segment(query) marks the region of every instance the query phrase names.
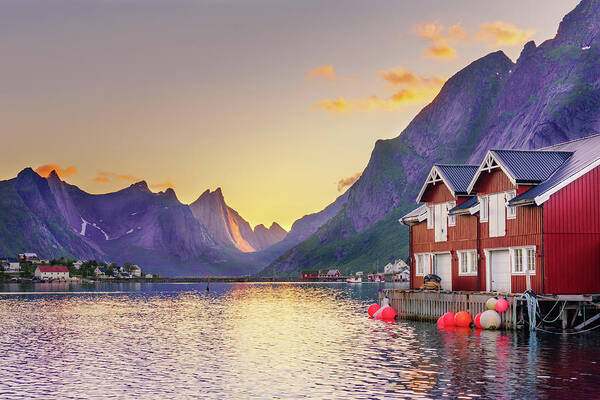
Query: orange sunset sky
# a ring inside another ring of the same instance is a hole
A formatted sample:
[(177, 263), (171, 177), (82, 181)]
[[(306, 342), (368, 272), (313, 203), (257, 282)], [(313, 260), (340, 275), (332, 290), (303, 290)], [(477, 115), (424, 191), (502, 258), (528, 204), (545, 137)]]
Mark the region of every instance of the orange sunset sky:
[(46, 175), (55, 165), (64, 179), (92, 193), (112, 192), (144, 178), (155, 192), (173, 186), (182, 202), (191, 203), (206, 189), (222, 188), (227, 202), (253, 225), (276, 221), (287, 229), (302, 215), (321, 210), (351, 185), (365, 167), (376, 139), (396, 137), (423, 106), (432, 100), (448, 77), (479, 57), (501, 48), (515, 61), (525, 41), (534, 39), (537, 44), (554, 36), (561, 18), (577, 4), (576, 0), (530, 1), (404, 1), (168, 0), (70, 0), (12, 0), (0, 2), (0, 52), (2, 59), (0, 86), (0, 115), (3, 149), (0, 179), (10, 179), (28, 165)]

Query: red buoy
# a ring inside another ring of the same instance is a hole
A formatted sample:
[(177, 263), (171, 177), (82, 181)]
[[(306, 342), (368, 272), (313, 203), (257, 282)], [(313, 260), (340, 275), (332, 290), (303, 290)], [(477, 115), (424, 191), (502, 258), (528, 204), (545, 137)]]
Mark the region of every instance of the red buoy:
[(447, 327), (454, 326), (454, 320), (455, 314), (452, 312), (448, 312), (443, 315), (443, 319), (445, 327)]
[(375, 313), (381, 308), (380, 305), (376, 304), (373, 304), (368, 307), (368, 313), (371, 318), (372, 318)]
[(495, 305), (495, 310), (500, 313), (504, 312), (508, 309), (509, 305), (508, 301), (505, 299), (502, 298), (498, 300), (497, 301)]
[(444, 326), (443, 316), (440, 316), (437, 321), (437, 325), (438, 329), (443, 329), (445, 325)]
[(464, 311), (459, 311), (461, 312), (456, 313), (454, 318), (454, 322), (455, 326), (460, 327), (469, 327), (469, 326), (472, 321), (470, 314)]
[(482, 312), (481, 312), (477, 314), (476, 315), (474, 321), (475, 326), (479, 329), (483, 329), (482, 328), (480, 321), (480, 318), (482, 314)]
[(396, 316), (396, 313), (394, 309), (390, 306), (388, 306), (383, 309), (381, 313), (382, 317), (382, 319), (387, 321), (392, 320), (394, 320)]

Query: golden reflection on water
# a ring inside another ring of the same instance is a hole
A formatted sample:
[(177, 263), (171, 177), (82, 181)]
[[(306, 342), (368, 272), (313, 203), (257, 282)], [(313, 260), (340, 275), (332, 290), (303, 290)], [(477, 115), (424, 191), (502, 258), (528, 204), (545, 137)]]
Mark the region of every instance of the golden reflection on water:
[(405, 322), (389, 324), (367, 318), (365, 311), (368, 302), (352, 296), (366, 289), (354, 288), (351, 294), (345, 286), (229, 284), (218, 293), (206, 293), (203, 286), (168, 292), (113, 293), (0, 296), (0, 344), (4, 350), (0, 355), (0, 399), (99, 398), (172, 399), (213, 398), (322, 398), (331, 399), (475, 397), (533, 397), (522, 383), (524, 378), (534, 390), (541, 390), (538, 376), (550, 374), (553, 363), (544, 362), (538, 350), (518, 349), (513, 345), (515, 339), (498, 332), (450, 331), (438, 332), (433, 325)]

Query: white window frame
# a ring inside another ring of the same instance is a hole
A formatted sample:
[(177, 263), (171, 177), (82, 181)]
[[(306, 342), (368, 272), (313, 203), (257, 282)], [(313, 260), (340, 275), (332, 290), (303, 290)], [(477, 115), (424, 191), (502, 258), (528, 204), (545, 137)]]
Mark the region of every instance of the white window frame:
[(480, 222), (488, 222), (489, 208), (488, 196), (486, 195), (482, 195), (478, 197), (480, 208)]
[(434, 227), (434, 215), (433, 206), (429, 205), (427, 207), (427, 229), (433, 229)]
[[(467, 250), (457, 250), (458, 262), (458, 272), (459, 276), (477, 276), (477, 265), (478, 255), (476, 249), (469, 249)], [(465, 272), (462, 271), (463, 263), (463, 258), (462, 260), (463, 255), (466, 255), (467, 259), (472, 261), (470, 266), (467, 261), (467, 271)]]
[[(537, 254), (535, 246), (523, 246), (519, 247), (514, 247), (510, 248), (510, 252), (511, 272), (512, 275), (536, 275), (536, 262)], [(517, 254), (520, 253), (522, 271), (517, 271), (516, 268), (518, 263), (517, 260)], [(533, 253), (533, 260), (530, 259), (530, 251), (534, 252)]]
[(448, 222), (447, 226), (456, 226), (456, 216), (454, 215), (450, 215), (449, 212), (452, 208), (456, 207), (456, 202), (454, 201), (452, 201), (447, 203), (447, 208)]
[[(425, 276), (431, 273), (431, 254), (429, 253), (415, 253), (415, 276)], [(421, 273), (419, 270), (421, 265), (423, 267)], [(420, 259), (421, 261), (422, 259), (425, 263), (426, 264), (421, 264)]]
[(506, 213), (506, 218), (507, 220), (516, 218), (516, 207), (514, 206), (510, 206), (509, 207), (508, 202), (515, 197), (516, 197), (516, 190), (513, 190), (505, 192)]

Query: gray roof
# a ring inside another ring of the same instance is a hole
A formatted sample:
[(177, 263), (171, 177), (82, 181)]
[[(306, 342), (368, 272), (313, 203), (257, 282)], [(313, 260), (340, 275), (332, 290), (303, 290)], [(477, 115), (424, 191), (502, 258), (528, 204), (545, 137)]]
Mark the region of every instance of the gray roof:
[(477, 196), (473, 196), (471, 197), (470, 197), (465, 201), (459, 205), (458, 205), (450, 210), (449, 211), (450, 214), (461, 214), (463, 213), (472, 207), (476, 206), (478, 204), (478, 200)]
[(477, 165), (459, 165), (439, 164), (435, 164), (440, 172), (456, 194), (466, 194), (470, 183), (473, 177), (477, 171), (479, 166)]
[(600, 135), (594, 135), (545, 148), (539, 150), (538, 153), (542, 154), (546, 153), (569, 152), (572, 154), (555, 172), (544, 181), (526, 192), (512, 199), (509, 204), (530, 202), (534, 201), (537, 197), (547, 194), (561, 185), (577, 174), (596, 163), (600, 162)]
[(528, 150), (490, 150), (508, 171), (516, 181), (518, 183), (538, 183), (547, 179), (573, 154), (571, 151), (555, 150), (550, 151)]
[(418, 207), (402, 217), (399, 222), (406, 223), (416, 221), (418, 221), (419, 216), (425, 214), (427, 209), (426, 205), (423, 204)]

